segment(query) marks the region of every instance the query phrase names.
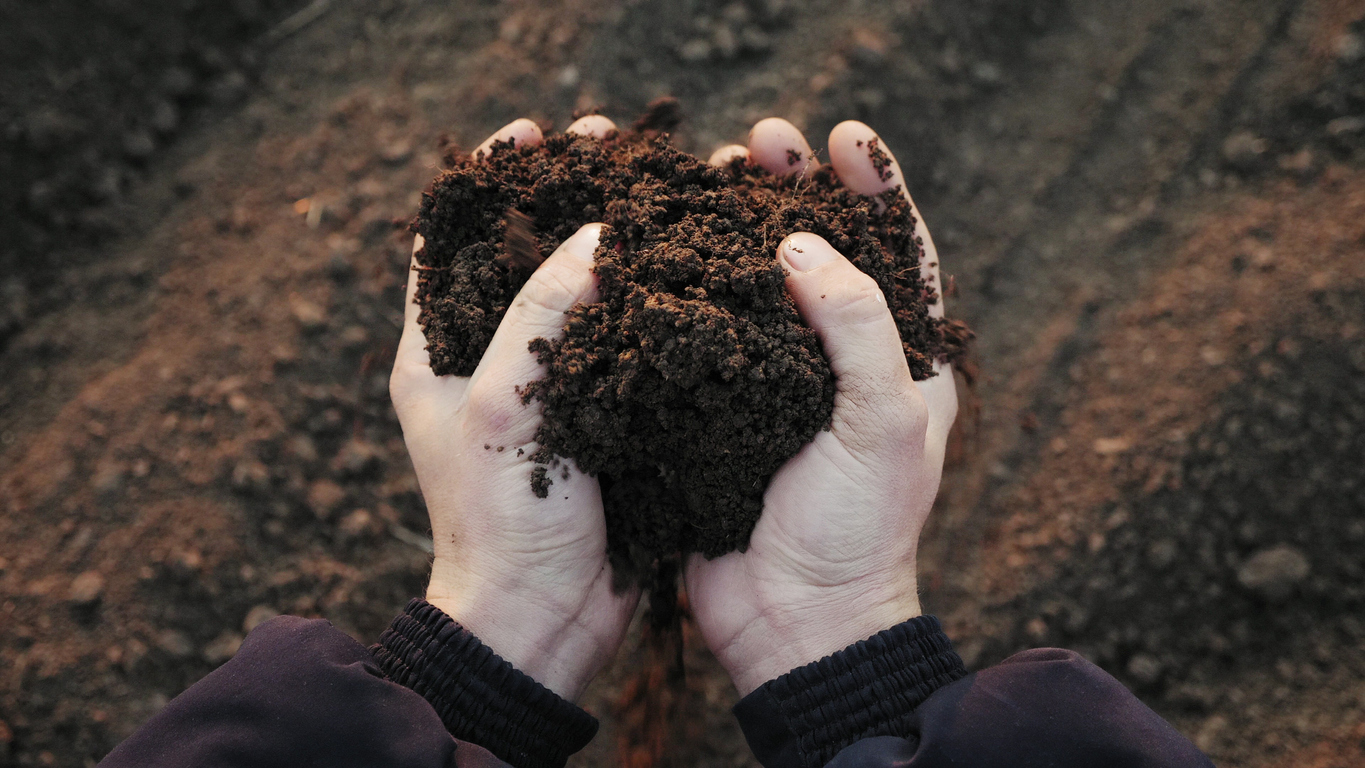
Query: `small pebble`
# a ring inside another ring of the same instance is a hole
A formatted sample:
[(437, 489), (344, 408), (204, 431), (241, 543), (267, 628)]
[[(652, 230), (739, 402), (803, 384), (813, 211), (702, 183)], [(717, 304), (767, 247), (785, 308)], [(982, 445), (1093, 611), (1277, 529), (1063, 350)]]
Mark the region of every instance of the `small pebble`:
[(1242, 586), (1270, 600), (1281, 600), (1289, 596), (1293, 589), (1309, 575), (1311, 567), (1307, 557), (1297, 548), (1290, 545), (1278, 545), (1257, 551), (1238, 569), (1237, 578)]
[(263, 605), (257, 605), (250, 609), (243, 620), (242, 626), (243, 632), (248, 634), (261, 624), (279, 615), (279, 612), (270, 606), (262, 604)]
[(170, 655), (177, 658), (184, 658), (190, 656), (195, 650), (192, 641), (184, 632), (173, 629), (166, 629), (156, 635), (155, 642), (156, 646)]
[(86, 607), (94, 605), (101, 599), (104, 588), (104, 579), (98, 571), (90, 570), (82, 573), (73, 580), (68, 595), (68, 600), (75, 605), (81, 607)]

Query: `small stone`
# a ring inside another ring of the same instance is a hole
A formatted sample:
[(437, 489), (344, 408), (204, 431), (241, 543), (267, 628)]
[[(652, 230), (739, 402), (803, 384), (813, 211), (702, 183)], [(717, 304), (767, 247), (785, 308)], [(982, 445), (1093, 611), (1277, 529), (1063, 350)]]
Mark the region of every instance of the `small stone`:
[(211, 664), (219, 664), (233, 657), (240, 648), (244, 638), (241, 634), (231, 631), (225, 631), (205, 646), (202, 651), (203, 658)]
[(678, 51), (679, 56), (686, 62), (695, 64), (704, 62), (710, 58), (712, 54), (712, 48), (710, 43), (706, 39), (697, 38), (688, 41), (681, 46)]
[(1145, 653), (1138, 653), (1131, 657), (1126, 667), (1129, 675), (1143, 685), (1149, 686), (1155, 684), (1161, 677), (1163, 670), (1163, 666), (1157, 658)]
[(126, 173), (120, 165), (107, 165), (96, 172), (93, 189), (97, 197), (106, 201), (118, 199), (122, 195)]
[(1131, 448), (1132, 443), (1128, 438), (1120, 437), (1115, 437), (1111, 438), (1100, 438), (1095, 440), (1092, 447), (1097, 454), (1104, 455), (1112, 455), (1124, 453)]
[(30, 185), (27, 196), (28, 206), (40, 214), (48, 212), (55, 206), (59, 193), (58, 185), (52, 180), (39, 180)]
[(333, 469), (342, 476), (358, 476), (367, 474), (379, 468), (383, 462), (383, 452), (378, 446), (358, 438), (353, 438), (343, 445), (333, 461)]
[(104, 587), (104, 579), (98, 571), (90, 570), (80, 574), (73, 580), (68, 593), (68, 601), (79, 607), (89, 607), (99, 602), (102, 596)]
[(379, 156), (382, 162), (389, 165), (402, 165), (412, 158), (414, 151), (411, 141), (405, 137), (385, 144), (379, 151)]
[(121, 462), (110, 460), (103, 460), (97, 464), (91, 483), (92, 488), (101, 495), (111, 495), (117, 493), (122, 487), (125, 476), (125, 468)]
[(296, 294), (290, 297), (291, 312), (299, 323), (305, 330), (314, 331), (323, 328), (327, 321), (327, 314), (325, 308)]
[(289, 455), (305, 463), (312, 463), (318, 459), (318, 453), (315, 442), (308, 434), (298, 434), (291, 437), (286, 445), (286, 449)]
[(345, 500), (347, 493), (340, 485), (331, 480), (321, 479), (312, 483), (308, 490), (307, 502), (310, 509), (318, 520), (326, 520), (330, 518)]
[(849, 51), (852, 59), (861, 66), (871, 68), (881, 65), (886, 59), (890, 46), (890, 42), (885, 35), (872, 29), (860, 28), (853, 32)]
[(732, 60), (739, 54), (740, 43), (738, 37), (730, 26), (720, 25), (715, 28), (711, 36), (711, 44), (716, 54), (723, 60)]
[(378, 533), (379, 523), (367, 509), (356, 509), (345, 516), (338, 526), (338, 531), (344, 539), (359, 539), (371, 537)]
[(1277, 164), (1280, 169), (1287, 172), (1300, 175), (1310, 174), (1314, 170), (1315, 158), (1312, 150), (1305, 148), (1295, 153), (1283, 156), (1278, 159)]
[(743, 2), (733, 2), (721, 9), (721, 18), (730, 23), (736, 25), (742, 25), (748, 22), (750, 18), (750, 10)]
[(84, 132), (81, 122), (73, 116), (51, 107), (43, 107), (29, 114), (23, 122), (23, 132), (30, 146), (39, 151), (45, 152), (52, 151), (79, 138)]
[(190, 656), (195, 650), (190, 638), (183, 632), (175, 629), (168, 629), (158, 633), (155, 639), (156, 647), (177, 658), (184, 658)]
[(162, 134), (168, 134), (174, 132), (179, 125), (180, 117), (178, 108), (172, 102), (163, 99), (156, 102), (152, 108), (150, 122), (153, 129)]
[(180, 581), (187, 581), (193, 579), (201, 573), (203, 565), (202, 555), (195, 549), (183, 549), (172, 553), (167, 561), (167, 566), (171, 574)]
[(1278, 545), (1257, 551), (1239, 569), (1237, 575), (1238, 582), (1245, 588), (1271, 600), (1280, 600), (1289, 596), (1297, 585), (1307, 578), (1311, 569), (1309, 561), (1298, 548), (1288, 545)]
[(751, 25), (742, 29), (740, 36), (741, 47), (745, 52), (758, 54), (767, 53), (772, 47), (772, 41), (770, 36), (760, 28)]
[(1365, 131), (1365, 116), (1347, 116), (1333, 119), (1326, 124), (1325, 129), (1328, 135), (1334, 137), (1340, 137)]
[(249, 634), (256, 628), (265, 622), (280, 615), (278, 611), (267, 605), (262, 604), (255, 606), (249, 610), (243, 620), (242, 628), (245, 633)]
[(1175, 541), (1168, 539), (1160, 539), (1149, 544), (1147, 555), (1149, 563), (1156, 569), (1162, 570), (1170, 566), (1175, 560), (1178, 554), (1178, 547)]
[(865, 88), (857, 90), (854, 94), (854, 100), (861, 107), (870, 110), (875, 110), (880, 108), (886, 101), (885, 92), (877, 88)]
[(270, 471), (263, 463), (254, 459), (243, 459), (234, 466), (231, 477), (232, 487), (242, 491), (267, 491), (270, 487)]
[(1225, 160), (1233, 166), (1245, 169), (1253, 167), (1260, 161), (1267, 149), (1267, 141), (1247, 131), (1240, 131), (1233, 134), (1226, 139), (1222, 147), (1222, 153)]
[(1353, 62), (1365, 56), (1365, 40), (1360, 35), (1349, 32), (1341, 35), (1336, 39), (1333, 46), (1338, 59), (1344, 62)]
[(983, 84), (992, 85), (1000, 82), (1003, 75), (999, 67), (995, 63), (983, 61), (972, 64), (971, 73), (974, 79)]
[(1207, 718), (1199, 729), (1194, 739), (1195, 745), (1202, 751), (1207, 753), (1215, 750), (1221, 740), (1221, 734), (1227, 729), (1228, 721), (1223, 715), (1216, 714)]
[(155, 140), (150, 132), (144, 128), (138, 128), (123, 135), (122, 144), (124, 153), (133, 160), (144, 160), (150, 157), (155, 151), (156, 147)]
[(340, 340), (345, 347), (353, 349), (364, 346), (369, 343), (369, 333), (363, 326), (357, 325), (352, 325), (343, 330), (340, 336)]

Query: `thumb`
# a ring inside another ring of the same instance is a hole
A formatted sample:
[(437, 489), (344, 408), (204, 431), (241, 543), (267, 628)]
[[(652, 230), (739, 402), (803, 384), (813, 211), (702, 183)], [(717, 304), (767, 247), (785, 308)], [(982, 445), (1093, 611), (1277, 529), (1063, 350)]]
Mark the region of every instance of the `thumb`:
[(538, 267), (511, 303), (469, 382), (468, 403), (471, 410), (506, 439), (529, 440), (535, 429), (535, 420), (524, 418), (531, 415), (516, 389), (545, 375), (545, 368), (528, 349), (529, 342), (537, 338), (555, 339), (562, 335), (567, 313), (577, 302), (591, 302), (596, 296), (596, 280), (592, 273), (593, 257), (603, 224), (588, 224), (578, 230)]
[(894, 440), (917, 438), (922, 445), (926, 416), (924, 401), (913, 382), (896, 325), (878, 284), (841, 255), (824, 239), (811, 233), (794, 233), (777, 248), (780, 261), (789, 269), (786, 286), (806, 324), (818, 335), (837, 381), (832, 432), (849, 449), (871, 450), (895, 430)]

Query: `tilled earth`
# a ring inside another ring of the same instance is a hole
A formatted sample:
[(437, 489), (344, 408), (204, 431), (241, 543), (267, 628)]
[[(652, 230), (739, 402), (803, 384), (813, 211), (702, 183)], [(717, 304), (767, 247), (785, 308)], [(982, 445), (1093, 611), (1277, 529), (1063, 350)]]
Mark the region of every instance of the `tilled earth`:
[[(960, 294), (948, 307), (978, 330), (980, 381), (964, 407), (953, 462), (921, 556), (926, 605), (944, 617), (968, 661), (981, 666), (1025, 646), (1060, 643), (1086, 652), (1227, 766), (1358, 765), (1365, 708), (1362, 548), (1365, 544), (1365, 377), (1365, 8), (1347, 0), (1097, 4), (995, 0), (908, 3), (658, 2), (334, 3), (260, 4), (216, 36), (218, 66), (182, 58), (209, 83), (246, 81), (239, 96), (175, 99), (183, 127), (155, 135), (151, 152), (126, 134), (152, 117), (85, 135), (92, 146), (121, 146), (117, 183), (93, 198), (4, 193), (48, 206), (35, 225), (52, 244), (43, 270), (6, 274), (0, 414), (0, 764), (89, 766), (171, 697), (231, 656), (246, 631), (276, 611), (323, 617), (369, 641), (426, 578), (425, 516), (386, 393), (410, 245), (402, 230), (438, 163), (441, 133), (466, 146), (523, 114), (562, 128), (573, 109), (600, 104), (623, 120), (660, 94), (678, 95), (689, 115), (677, 140), (698, 154), (742, 137), (754, 119), (780, 113), (807, 129), (814, 147), (839, 119), (869, 120), (901, 159)], [(670, 688), (636, 633), (583, 703), (605, 720), (603, 732), (575, 765), (648, 764), (663, 719), (667, 764), (754, 765), (728, 711), (736, 693), (686, 626), (686, 683)], [(117, 115), (150, 94), (131, 76), (89, 111)], [(62, 222), (114, 211), (113, 235), (68, 238)], [(7, 142), (28, 142), (33, 109), (6, 106)], [(35, 105), (66, 79), (35, 77), (21, 93)], [(96, 46), (80, 71), (101, 71)]]

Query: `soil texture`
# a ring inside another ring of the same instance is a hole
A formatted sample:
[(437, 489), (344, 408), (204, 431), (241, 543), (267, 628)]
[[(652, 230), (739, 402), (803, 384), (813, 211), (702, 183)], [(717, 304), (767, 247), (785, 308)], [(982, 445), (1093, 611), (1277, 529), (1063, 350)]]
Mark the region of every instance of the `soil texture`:
[[(898, 186), (875, 198), (856, 195), (841, 185), (828, 166), (780, 177), (741, 159), (719, 169), (677, 149), (660, 133), (648, 128), (597, 138), (558, 134), (531, 148), (497, 143), (487, 157), (463, 160), (432, 183), (413, 228), (423, 236), (417, 297), (433, 369), (439, 375), (471, 375), (510, 303), (543, 258), (585, 223), (606, 223), (594, 260), (598, 297), (569, 311), (562, 339), (535, 339), (529, 348), (548, 369), (545, 379), (526, 383), (523, 398), (543, 403), (544, 420), (527, 468), (538, 496), (551, 492), (559, 461), (569, 460), (602, 482), (610, 551), (618, 575), (638, 579), (671, 554), (697, 552), (713, 557), (747, 547), (770, 476), (820, 430), (828, 427), (834, 401), (834, 379), (815, 333), (805, 326), (784, 287), (785, 273), (774, 250), (789, 233), (806, 230), (822, 236), (879, 284), (895, 317), (911, 373), (917, 380), (932, 376), (934, 359), (960, 360), (969, 334), (961, 323), (930, 318), (927, 307), (939, 299), (919, 276), (924, 243), (915, 235), (916, 218)], [(641, 126), (670, 122), (650, 115), (676, 110), (667, 99), (639, 122)], [(875, 163), (888, 157), (874, 143), (867, 150)], [(796, 153), (791, 165), (812, 162)]]
[[(500, 3), (340, 0), (136, 4), (69, 2), (0, 7), (0, 217), (13, 235), (0, 249), (0, 553), (0, 766), (89, 768), (169, 700), (231, 657), (245, 634), (275, 612), (322, 618), (370, 643), (428, 575), (427, 517), (385, 385), (399, 334), (412, 241), (405, 231), (440, 164), (442, 134), (470, 147), (518, 116), (561, 128), (592, 104), (623, 125), (660, 94), (676, 94), (689, 117), (671, 133), (677, 148), (704, 156), (773, 114), (792, 120), (818, 149), (839, 120), (861, 118), (893, 149), (959, 295), (947, 309), (971, 323), (981, 374), (962, 406), (941, 493), (919, 547), (921, 597), (974, 668), (1041, 644), (1075, 647), (1118, 678), (1224, 768), (1358, 767), (1365, 735), (1365, 639), (1361, 625), (1361, 353), (1365, 332), (1365, 9), (1358, 0), (1138, 0), (1129, 3), (957, 0), (504, 0)], [(756, 767), (730, 710), (739, 696), (684, 612), (681, 643), (637, 621), (619, 656), (581, 699), (603, 729), (570, 766)]]

